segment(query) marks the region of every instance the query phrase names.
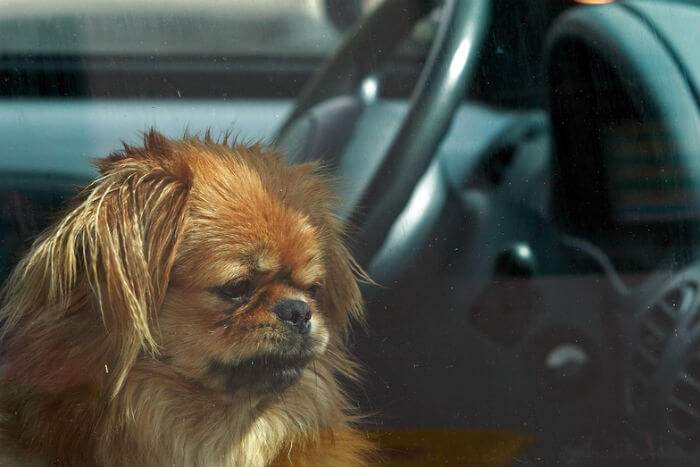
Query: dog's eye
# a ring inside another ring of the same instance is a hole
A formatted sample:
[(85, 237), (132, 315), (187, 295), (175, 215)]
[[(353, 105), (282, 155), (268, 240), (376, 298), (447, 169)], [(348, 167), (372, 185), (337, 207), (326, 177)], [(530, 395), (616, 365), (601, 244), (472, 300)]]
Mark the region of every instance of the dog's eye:
[(249, 299), (252, 294), (253, 289), (251, 281), (247, 279), (240, 280), (234, 280), (216, 288), (216, 292), (224, 299), (232, 301), (243, 301)]
[(307, 293), (311, 298), (315, 299), (320, 289), (320, 285), (316, 284), (313, 285), (307, 289)]

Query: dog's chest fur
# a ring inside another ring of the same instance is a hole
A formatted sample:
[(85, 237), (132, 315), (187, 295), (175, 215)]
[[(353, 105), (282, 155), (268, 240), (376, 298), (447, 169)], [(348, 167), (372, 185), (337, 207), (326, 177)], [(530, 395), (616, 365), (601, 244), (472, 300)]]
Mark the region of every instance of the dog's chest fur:
[[(76, 442), (74, 457), (59, 458), (49, 452), (38, 454), (33, 449), (24, 453), (14, 448), (10, 440), (0, 440), (0, 465), (65, 466), (88, 464), (93, 465), (169, 465), (259, 467), (275, 465), (310, 455), (320, 461), (321, 452), (312, 453), (324, 448), (324, 435), (336, 432), (340, 441), (350, 431), (345, 415), (337, 409), (338, 388), (323, 367), (313, 370), (307, 369), (299, 382), (285, 393), (272, 400), (250, 400), (249, 405), (227, 405), (207, 399), (205, 395), (193, 398), (189, 388), (179, 388), (175, 381), (157, 378), (145, 371), (135, 370), (120, 393), (95, 426), (92, 446)], [(45, 433), (70, 432), (73, 428), (67, 420), (59, 421), (46, 409), (44, 414), (39, 414), (52, 428)], [(344, 444), (332, 441), (332, 448), (342, 454)], [(76, 420), (86, 420), (91, 418), (86, 414), (76, 414)], [(56, 440), (46, 439), (43, 445), (50, 446)], [(354, 446), (348, 445), (348, 454), (355, 450)]]

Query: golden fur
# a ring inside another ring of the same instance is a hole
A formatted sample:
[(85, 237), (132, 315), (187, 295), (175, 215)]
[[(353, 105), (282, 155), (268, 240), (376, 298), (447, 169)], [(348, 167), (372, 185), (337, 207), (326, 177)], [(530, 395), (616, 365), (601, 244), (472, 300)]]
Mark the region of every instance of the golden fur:
[[(344, 245), (341, 225), (332, 213), (333, 200), (328, 182), (315, 164), (288, 166), (277, 153), (258, 145), (249, 146), (189, 137), (172, 142), (153, 130), (144, 137), (144, 147), (125, 146), (124, 150), (97, 161), (102, 176), (80, 194), (71, 209), (37, 239), (28, 255), (16, 267), (5, 286), (2, 303), (4, 368), (0, 385), (0, 463), (34, 465), (264, 466), (273, 465), (363, 466), (372, 447), (363, 434), (352, 428), (356, 420), (336, 379), (340, 374), (353, 379), (356, 369), (344, 346), (350, 322), (363, 319), (357, 279), (361, 274)], [(271, 312), (272, 306), (287, 298), (307, 302), (312, 314), (309, 338), (298, 342)], [(216, 288), (244, 277), (252, 289), (244, 301), (223, 299)], [(306, 360), (280, 360), (279, 370), (265, 367), (269, 359), (303, 354)], [(249, 379), (236, 377), (242, 365), (263, 365)]]

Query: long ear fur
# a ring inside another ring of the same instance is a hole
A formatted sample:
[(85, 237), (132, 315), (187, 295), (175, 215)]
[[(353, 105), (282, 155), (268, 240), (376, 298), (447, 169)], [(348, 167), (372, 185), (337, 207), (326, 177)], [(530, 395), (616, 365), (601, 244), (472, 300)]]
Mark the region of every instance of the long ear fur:
[[(183, 227), (191, 176), (185, 165), (172, 156), (169, 141), (152, 130), (145, 138), (144, 149), (125, 146), (125, 150), (97, 162), (103, 176), (81, 193), (76, 206), (36, 241), (27, 257), (23, 259), (12, 273), (3, 292), (2, 317), (6, 319), (3, 331), (3, 344), (10, 370), (19, 379), (42, 390), (59, 390), (79, 383), (82, 378), (91, 378), (89, 373), (104, 368), (101, 378), (107, 378), (113, 396), (119, 390), (131, 366), (142, 351), (157, 353), (157, 345), (151, 331), (155, 314), (163, 302), (176, 249)], [(99, 340), (88, 337), (101, 327)], [(66, 342), (56, 342), (57, 335)], [(74, 368), (81, 363), (85, 368)]]

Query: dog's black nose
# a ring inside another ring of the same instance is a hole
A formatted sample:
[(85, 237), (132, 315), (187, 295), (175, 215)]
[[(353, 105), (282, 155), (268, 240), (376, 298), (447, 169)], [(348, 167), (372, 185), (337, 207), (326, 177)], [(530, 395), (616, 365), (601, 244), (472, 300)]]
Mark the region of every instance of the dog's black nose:
[(277, 316), (280, 321), (289, 326), (301, 334), (305, 334), (309, 332), (310, 326), (311, 311), (308, 304), (304, 301), (291, 299), (287, 299), (278, 303), (274, 306), (273, 311)]

